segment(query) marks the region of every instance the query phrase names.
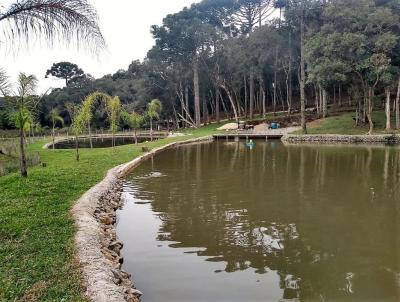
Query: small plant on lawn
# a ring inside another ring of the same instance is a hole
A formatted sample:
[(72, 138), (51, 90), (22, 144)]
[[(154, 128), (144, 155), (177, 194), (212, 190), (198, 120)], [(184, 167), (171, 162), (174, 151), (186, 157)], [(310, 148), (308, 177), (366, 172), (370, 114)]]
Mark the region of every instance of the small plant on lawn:
[(52, 148), (54, 152), (55, 146), (55, 128), (58, 121), (63, 127), (64, 123), (64, 119), (59, 115), (59, 112), (57, 108), (53, 108), (50, 112), (50, 116), (52, 123)]
[(137, 131), (143, 125), (144, 121), (144, 117), (138, 113), (137, 112), (133, 112), (132, 115), (125, 111), (122, 111), (121, 116), (124, 121), (128, 124), (131, 129), (133, 129), (134, 133), (134, 138), (136, 146), (138, 144)]
[(155, 119), (159, 119), (162, 109), (162, 105), (159, 99), (153, 99), (148, 105), (146, 114), (150, 120), (150, 133), (151, 141), (153, 141), (153, 120)]

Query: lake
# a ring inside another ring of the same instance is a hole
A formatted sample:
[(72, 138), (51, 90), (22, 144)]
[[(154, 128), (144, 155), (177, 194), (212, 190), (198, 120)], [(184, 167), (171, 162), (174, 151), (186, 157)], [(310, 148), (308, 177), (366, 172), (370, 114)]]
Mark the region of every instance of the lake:
[(143, 302), (213, 301), (218, 302), (255, 301), (400, 301), (400, 147), (360, 145), (300, 145), (286, 146), (279, 141), (258, 141), (252, 150), (242, 142), (219, 141), (178, 147), (163, 152), (139, 166), (126, 180), (122, 197), (125, 205), (118, 213), (117, 232), (124, 245), (122, 252), (125, 261), (123, 267), (131, 274), (137, 288), (144, 293)]

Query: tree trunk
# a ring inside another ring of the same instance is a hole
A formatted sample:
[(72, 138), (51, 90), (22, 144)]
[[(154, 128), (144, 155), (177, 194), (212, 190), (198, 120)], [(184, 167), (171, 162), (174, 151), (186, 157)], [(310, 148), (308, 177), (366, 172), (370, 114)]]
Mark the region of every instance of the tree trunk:
[(342, 86), (340, 83), (339, 88), (339, 101), (338, 99), (339, 103), (339, 107), (343, 106), (342, 105)]
[(203, 116), (203, 120), (204, 124), (209, 124), (209, 117), (208, 108), (207, 104), (206, 99), (204, 96), (204, 92), (202, 98)]
[(150, 118), (150, 136), (152, 142), (153, 140), (153, 127), (152, 118)]
[(369, 92), (368, 88), (365, 88), (364, 101), (362, 111), (362, 120), (364, 124), (367, 122), (368, 109), (369, 105)]
[(277, 96), (277, 74), (278, 56), (278, 52), (279, 50), (277, 45), (275, 48), (275, 54), (274, 71), (274, 75), (273, 92), (273, 110), (274, 116), (276, 112)]
[(246, 119), (248, 115), (248, 97), (247, 80), (245, 75), (244, 78), (244, 82), (245, 98), (245, 107), (244, 105), (245, 109), (244, 112)]
[(323, 88), (323, 92), (322, 105), (323, 118), (326, 118), (328, 115), (327, 96), (327, 92), (325, 88)]
[(288, 113), (289, 117), (291, 115), (292, 107), (292, 102), (293, 96), (292, 89), (293, 91), (292, 84), (292, 39), (291, 32), (289, 32), (289, 55), (288, 74)]
[(323, 98), (323, 94), (321, 86), (319, 86), (319, 99), (318, 110), (318, 114), (321, 115), (322, 111)]
[(53, 141), (52, 147), (53, 152), (55, 149), (55, 123), (53, 120), (52, 125), (52, 143)]
[(386, 119), (386, 131), (392, 130), (391, 129), (391, 112), (390, 107), (391, 109), (390, 100), (391, 92), (389, 87), (385, 89), (386, 95), (386, 103), (385, 107)]
[(286, 102), (288, 107), (287, 112), (288, 116), (292, 115), (291, 114), (291, 108), (289, 92), (289, 85), (288, 72), (286, 75), (286, 82), (285, 80), (286, 88)]
[(20, 129), (20, 168), (21, 176), (25, 178), (28, 176), (27, 171), (27, 163), (25, 149), (25, 137), (23, 129)]
[[(186, 119), (187, 121), (192, 118), (190, 116), (189, 101), (189, 88), (186, 84), (185, 89), (185, 101), (186, 111), (185, 109), (186, 115)], [(187, 122), (186, 126), (188, 127), (189, 125)]]
[(76, 161), (79, 161), (80, 160), (79, 149), (79, 144), (78, 137), (79, 136), (75, 135), (75, 145), (76, 157)]
[(265, 87), (262, 92), (262, 104), (263, 116), (265, 119), (266, 115), (266, 94)]
[(262, 74), (260, 72), (259, 79), (259, 90), (260, 95), (259, 97), (260, 101), (260, 105), (262, 112), (262, 116), (265, 117), (266, 113), (265, 95), (264, 82)]
[(224, 89), (230, 101), (232, 108), (233, 109), (236, 122), (239, 123), (239, 119), (237, 111), (235, 104), (235, 102), (232, 95), (229, 90), (225, 85), (220, 85), (221, 88)]
[(216, 102), (215, 106), (216, 122), (219, 123), (220, 121), (220, 99), (219, 90), (217, 86), (215, 88), (215, 98)]
[(300, 83), (300, 92), (301, 114), (301, 122), (302, 132), (307, 135), (306, 115), (305, 117), (306, 112), (305, 103), (305, 84), (306, 80), (305, 67), (305, 36), (304, 15), (304, 8), (302, 9), (301, 20), (301, 53), (300, 66), (301, 70)]
[(89, 135), (90, 149), (93, 149), (93, 145), (91, 131), (91, 125), (89, 120), (88, 123), (88, 127)]
[(368, 109), (367, 116), (369, 124), (369, 130), (368, 134), (371, 135), (372, 135), (374, 128), (374, 124), (372, 119), (373, 105), (374, 92), (372, 87), (371, 86), (368, 90)]
[(254, 109), (254, 76), (252, 72), (250, 74), (250, 111), (249, 115), (251, 120), (253, 119)]
[(137, 130), (135, 127), (134, 131), (134, 135), (135, 145), (138, 145)]
[(333, 85), (333, 104), (336, 106), (337, 101), (336, 96), (336, 85)]
[[(174, 105), (172, 104), (174, 116), (175, 124), (175, 129), (179, 130), (180, 126), (179, 127), (179, 122), (177, 112)], [(168, 117), (167, 124), (167, 131), (170, 132), (170, 127), (169, 120), (171, 119), (173, 119)]]
[(318, 115), (319, 109), (319, 91), (317, 86), (315, 85), (314, 84), (315, 100), (315, 107)]
[(196, 127), (200, 127), (201, 123), (200, 102), (200, 93), (199, 80), (198, 65), (198, 61), (196, 57), (193, 63), (193, 79), (194, 87), (195, 115), (195, 123)]
[(396, 110), (396, 114), (395, 112), (396, 120), (396, 129), (400, 130), (400, 76), (399, 78), (397, 91), (396, 100), (396, 106), (395, 104)]

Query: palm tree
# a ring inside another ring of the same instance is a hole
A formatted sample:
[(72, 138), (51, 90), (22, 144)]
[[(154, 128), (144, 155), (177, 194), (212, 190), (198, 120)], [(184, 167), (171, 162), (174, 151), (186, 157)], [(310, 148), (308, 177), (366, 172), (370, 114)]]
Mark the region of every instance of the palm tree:
[(38, 98), (34, 96), (36, 92), (38, 79), (33, 75), (27, 75), (20, 72), (17, 83), (17, 93), (13, 96), (6, 95), (11, 106), (10, 118), (14, 123), (15, 127), (19, 130), (19, 137), (20, 143), (19, 145), (21, 177), (27, 177), (27, 163), (25, 145), (25, 140), (26, 132), (31, 126), (33, 122), (33, 111), (36, 106)]
[(10, 88), (10, 84), (9, 79), (5, 71), (6, 70), (4, 70), (0, 68), (0, 94), (4, 96), (8, 95), (9, 89)]
[(72, 123), (71, 124), (71, 129), (75, 137), (75, 145), (76, 157), (76, 161), (80, 161), (79, 146), (79, 136), (83, 131), (85, 123), (85, 121), (82, 114), (82, 109), (80, 105), (76, 105), (72, 103), (67, 103), (66, 106), (68, 112)]
[(137, 131), (142, 126), (144, 119), (144, 117), (138, 113), (137, 112), (133, 112), (132, 115), (125, 111), (124, 111), (120, 114), (122, 115), (122, 119), (128, 124), (130, 128), (134, 130), (134, 134), (135, 144), (136, 146), (138, 144)]
[(153, 141), (153, 119), (159, 119), (160, 114), (162, 110), (162, 105), (160, 101), (161, 100), (155, 99), (148, 104), (147, 112), (146, 113), (150, 120), (150, 133), (151, 141)]
[(134, 131), (135, 142), (136, 146), (138, 144), (137, 131), (142, 125), (143, 123), (144, 118), (138, 113), (134, 112), (131, 114), (130, 125), (131, 127)]
[(117, 96), (113, 98), (110, 97), (107, 102), (106, 107), (109, 120), (110, 124), (110, 129), (112, 133), (112, 147), (116, 146), (115, 145), (115, 134), (118, 129), (121, 110), (121, 104), (120, 100), (118, 96)]
[(97, 14), (95, 9), (89, 4), (87, 0), (17, 0), (4, 10), (0, 11), (0, 30), (3, 34), (0, 38), (11, 43), (16, 42), (22, 42), (22, 45), (33, 38), (42, 37), (51, 44), (56, 40), (62, 40), (67, 43), (84, 44), (91, 50), (96, 52), (105, 47), (105, 42), (99, 27)]
[(53, 140), (52, 148), (54, 152), (55, 146), (55, 127), (57, 122), (58, 122), (62, 125), (64, 125), (64, 120), (59, 114), (59, 112), (57, 108), (53, 108), (50, 112), (50, 116), (52, 123), (52, 142)]

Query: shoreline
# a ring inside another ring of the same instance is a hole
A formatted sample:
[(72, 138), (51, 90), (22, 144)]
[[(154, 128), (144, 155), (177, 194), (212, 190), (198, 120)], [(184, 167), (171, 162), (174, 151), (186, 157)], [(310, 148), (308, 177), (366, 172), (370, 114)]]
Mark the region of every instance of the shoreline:
[[(86, 288), (86, 296), (93, 301), (110, 302), (138, 302), (143, 294), (135, 286), (130, 274), (122, 270), (123, 259), (120, 254), (124, 244), (117, 237), (115, 225), (116, 219), (116, 212), (122, 205), (121, 195), (123, 178), (144, 161), (167, 149), (189, 144), (210, 141), (214, 140), (212, 136), (203, 137), (166, 144), (140, 156), (125, 164), (120, 165), (109, 170), (104, 179), (89, 190), (75, 203), (71, 211), (77, 228), (75, 239), (76, 256), (80, 264)], [(281, 142), (286, 143), (346, 143), (350, 144), (365, 143), (387, 143), (389, 135), (289, 135), (282, 136)], [(394, 143), (400, 143), (400, 136), (396, 135)]]
[(121, 269), (123, 261), (121, 254), (123, 243), (118, 240), (115, 227), (116, 211), (122, 204), (121, 197), (122, 179), (144, 161), (164, 150), (182, 145), (213, 140), (211, 136), (196, 138), (167, 144), (142, 155), (125, 164), (110, 169), (103, 180), (88, 191), (76, 202), (71, 210), (77, 230), (75, 236), (75, 242), (76, 256), (80, 264), (80, 268), (83, 275), (86, 288), (86, 296), (93, 301), (108, 302), (120, 302), (124, 301), (133, 302), (140, 301), (141, 292), (135, 288), (130, 275)]
[(366, 143), (371, 144), (400, 144), (400, 135), (387, 134), (375, 135), (346, 135), (324, 134), (317, 134), (303, 135), (287, 134), (289, 135), (284, 135), (281, 139), (282, 142), (287, 143), (329, 143), (352, 144), (362, 144)]

